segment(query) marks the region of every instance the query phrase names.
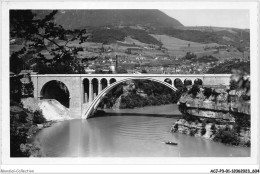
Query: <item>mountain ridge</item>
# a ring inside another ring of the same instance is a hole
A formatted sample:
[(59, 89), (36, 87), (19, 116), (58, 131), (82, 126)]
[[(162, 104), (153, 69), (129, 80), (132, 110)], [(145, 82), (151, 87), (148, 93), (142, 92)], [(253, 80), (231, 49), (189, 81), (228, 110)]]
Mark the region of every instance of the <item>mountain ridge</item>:
[[(137, 25), (149, 27), (179, 27), (184, 25), (179, 21), (167, 15), (159, 10), (151, 9), (145, 9), (147, 10), (139, 9), (126, 9), (122, 10), (116, 9), (116, 10), (113, 9), (109, 10), (59, 10), (55, 17), (55, 22), (60, 25), (67, 29), (76, 29), (84, 27), (93, 27), (116, 26), (121, 26), (119, 25), (128, 26)], [(42, 11), (36, 11), (37, 15), (44, 15), (48, 10)]]

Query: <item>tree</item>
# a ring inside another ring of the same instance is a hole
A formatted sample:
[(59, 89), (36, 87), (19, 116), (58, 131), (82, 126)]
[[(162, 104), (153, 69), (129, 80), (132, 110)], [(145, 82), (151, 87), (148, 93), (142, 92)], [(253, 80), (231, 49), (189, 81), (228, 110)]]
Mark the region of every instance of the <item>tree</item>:
[(189, 79), (185, 79), (184, 82), (184, 86), (187, 86), (192, 85), (192, 81)]
[(200, 90), (199, 86), (196, 84), (194, 84), (190, 90), (189, 89), (188, 94), (192, 94), (194, 98), (195, 97), (196, 97), (197, 94)]
[(190, 60), (194, 58), (197, 58), (197, 55), (191, 52), (187, 52), (185, 56), (184, 57), (185, 59)]
[(17, 74), (22, 70), (25, 65), (24, 61), (20, 58), (19, 59), (19, 55), (24, 53), (25, 52), (25, 48), (21, 49), (21, 50), (14, 53), (10, 56), (10, 72), (12, 72), (16, 74)]
[(203, 83), (204, 82), (200, 79), (199, 78), (195, 79), (194, 84), (197, 85), (202, 85)]
[(178, 89), (182, 89), (184, 86), (183, 81), (182, 83), (181, 79), (178, 78), (174, 80), (174, 86)]
[(14, 101), (18, 103), (19, 103), (21, 99), (21, 90), (22, 84), (19, 77), (17, 76), (13, 76), (15, 77), (10, 77), (10, 101)]
[(117, 68), (116, 72), (119, 74), (127, 74), (127, 70), (124, 68), (120, 67), (118, 68)]
[(142, 69), (141, 72), (142, 74), (146, 74), (148, 72), (144, 69)]
[[(57, 10), (50, 11), (46, 11), (36, 12), (39, 14), (49, 13), (40, 17), (42, 15), (38, 15), (31, 10), (10, 10), (10, 38), (22, 38), (23, 42), (23, 46), (21, 50), (16, 52), (11, 55), (11, 60), (10, 69), (20, 69), (14, 66), (20, 62), (24, 62), (25, 65), (30, 67), (32, 64), (36, 64), (36, 68), (40, 74), (43, 70), (44, 73), (84, 73), (84, 68), (80, 64), (79, 59), (77, 59), (77, 53), (80, 49), (80, 47), (74, 46), (68, 46), (68, 43), (72, 41), (78, 40), (80, 45), (88, 38), (84, 36), (86, 30), (65, 30), (61, 25), (57, 25), (54, 21), (54, 17), (57, 13)], [(43, 54), (42, 51), (46, 51), (44, 52), (48, 54)], [(48, 55), (48, 60), (46, 56), (46, 55)], [(44, 69), (48, 69), (48, 72)]]

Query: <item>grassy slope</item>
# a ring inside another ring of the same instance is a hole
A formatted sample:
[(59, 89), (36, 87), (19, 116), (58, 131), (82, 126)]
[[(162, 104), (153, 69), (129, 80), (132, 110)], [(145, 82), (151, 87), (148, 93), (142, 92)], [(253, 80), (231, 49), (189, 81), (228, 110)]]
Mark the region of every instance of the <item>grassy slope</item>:
[[(213, 43), (203, 44), (199, 43), (180, 39), (166, 35), (151, 34), (151, 36), (152, 36), (163, 43), (163, 46), (168, 49), (170, 53), (174, 54), (180, 57), (185, 55), (187, 51), (193, 52), (199, 56), (199, 57), (207, 55), (211, 55), (220, 59), (233, 58), (243, 57), (243, 54), (237, 50), (235, 49), (231, 49), (230, 52), (226, 51), (227, 50), (222, 50), (217, 53), (213, 53), (217, 50), (216, 49), (204, 50), (204, 47), (209, 46), (207, 47), (212, 47), (220, 45), (216, 43)], [(250, 54), (246, 53), (245, 54), (244, 56), (246, 57)], [(190, 47), (188, 47), (188, 44), (190, 44)]]
[(164, 47), (165, 47), (169, 50), (181, 49), (185, 47), (188, 47), (188, 44), (190, 44), (190, 47), (193, 48), (197, 48), (199, 50), (203, 49), (203, 47), (208, 46), (214, 46), (219, 45), (214, 43), (207, 44), (203, 44), (186, 40), (182, 40), (177, 38), (166, 35), (151, 34), (151, 36), (152, 36), (158, 40), (159, 40), (163, 43)]

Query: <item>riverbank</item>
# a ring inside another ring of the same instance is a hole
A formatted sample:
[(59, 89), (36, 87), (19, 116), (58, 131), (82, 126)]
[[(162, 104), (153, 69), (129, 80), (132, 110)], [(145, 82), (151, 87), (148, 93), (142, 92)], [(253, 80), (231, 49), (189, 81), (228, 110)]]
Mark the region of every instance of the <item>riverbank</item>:
[(177, 132), (188, 135), (197, 137), (201, 137), (207, 139), (219, 142), (226, 144), (231, 145), (246, 147), (250, 147), (250, 140), (251, 138), (250, 133), (251, 135), (250, 129), (246, 128), (239, 128), (234, 124), (209, 123), (205, 122), (192, 121), (188, 121), (184, 119), (178, 119), (172, 126), (170, 131), (174, 133)]
[(50, 127), (56, 123), (58, 123), (55, 121), (50, 121), (40, 124), (34, 124), (30, 126), (29, 127), (27, 134), (28, 135), (27, 138), (26, 143), (20, 145), (20, 149), (22, 153), (23, 153), (27, 156), (32, 157), (44, 157), (46, 156), (44, 152), (41, 149), (41, 144), (39, 142), (35, 141), (33, 141), (33, 137), (40, 131), (45, 128), (46, 128)]
[(178, 105), (176, 104), (169, 104), (165, 105), (153, 106), (148, 106), (139, 108), (127, 109), (123, 109), (115, 108), (98, 110), (95, 115), (95, 117), (102, 116), (145, 116), (160, 117), (179, 118), (180, 118), (182, 114), (181, 113), (178, 109)]
[[(40, 111), (34, 111), (34, 112), (24, 108), (21, 104), (14, 102), (11, 101), (10, 110), (10, 156), (13, 157), (20, 157), (37, 156), (41, 156), (43, 155), (40, 150), (38, 146), (33, 144), (29, 144), (29, 141), (31, 137), (43, 127), (46, 123), (46, 121), (42, 115)], [(38, 128), (38, 125), (42, 125), (40, 126)]]
[(10, 134), (11, 142), (10, 140), (11, 157), (41, 157), (46, 155), (41, 151), (41, 144), (38, 142), (32, 141), (32, 138), (40, 131), (45, 128), (47, 128), (60, 121), (71, 119), (69, 116), (68, 109), (63, 106), (55, 100), (42, 100), (40, 101), (33, 98), (25, 98), (27, 99), (22, 99), (21, 103), (11, 102), (10, 105)]

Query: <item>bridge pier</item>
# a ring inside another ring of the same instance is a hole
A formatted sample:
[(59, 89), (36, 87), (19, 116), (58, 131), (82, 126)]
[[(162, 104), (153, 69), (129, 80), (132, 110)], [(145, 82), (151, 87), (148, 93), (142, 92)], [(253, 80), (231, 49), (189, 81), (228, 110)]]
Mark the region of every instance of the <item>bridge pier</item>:
[(93, 84), (91, 80), (89, 80), (89, 102), (88, 100), (89, 103), (93, 101), (93, 94), (94, 96), (93, 89)]
[(101, 80), (98, 80), (98, 93), (99, 95), (102, 90), (102, 85)]
[(81, 95), (82, 93), (81, 103), (85, 103), (85, 96), (84, 85), (84, 81), (80, 79), (81, 87)]

